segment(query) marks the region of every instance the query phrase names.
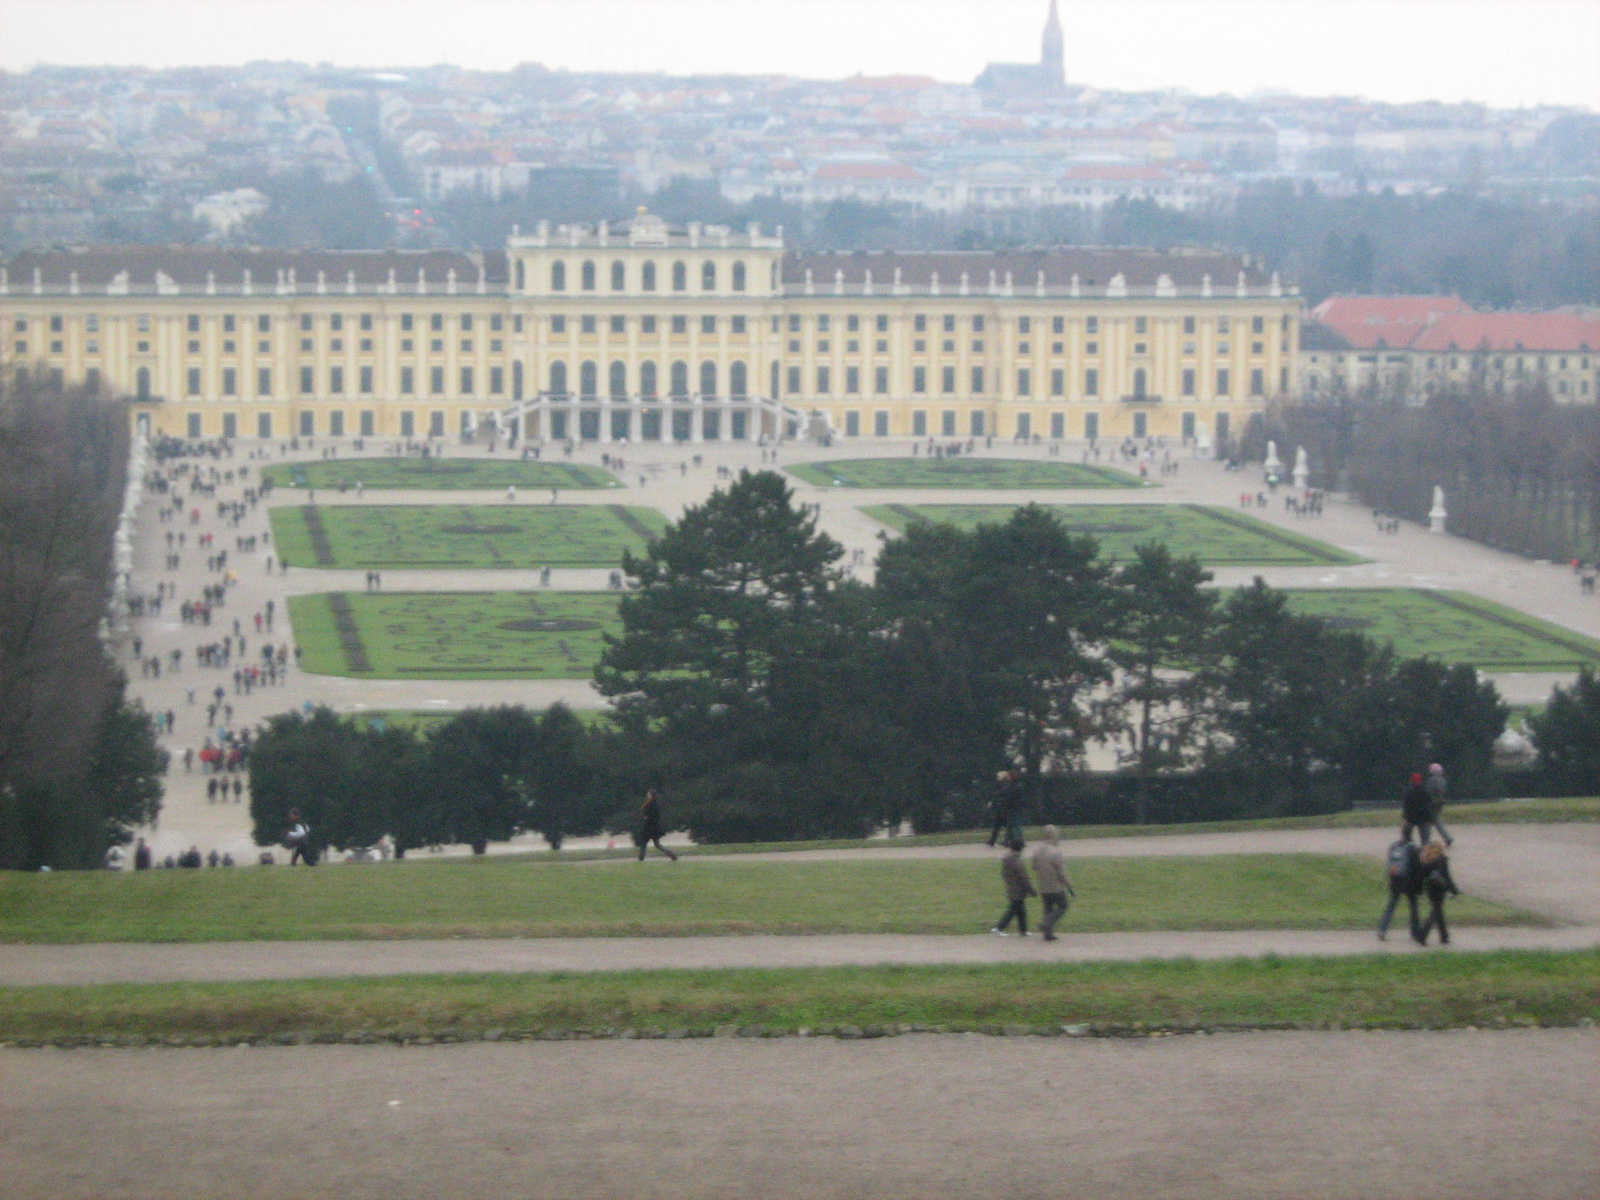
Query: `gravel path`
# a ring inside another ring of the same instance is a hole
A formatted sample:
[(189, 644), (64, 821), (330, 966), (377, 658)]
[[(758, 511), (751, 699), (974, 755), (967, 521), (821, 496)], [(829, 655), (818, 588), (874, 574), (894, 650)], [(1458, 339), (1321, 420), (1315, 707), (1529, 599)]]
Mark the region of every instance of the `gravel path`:
[[(1400, 932), (1381, 945), (1366, 931), (1282, 931), (1073, 933), (1069, 919), (1058, 942), (988, 936), (856, 935), (572, 938), (54, 945), (0, 944), (0, 985), (275, 979), (463, 972), (594, 971), (638, 969), (1113, 960), (1183, 957), (1208, 958), (1262, 955), (1342, 955), (1374, 952), (1424, 953)], [(1454, 949), (1548, 948), (1575, 949), (1600, 945), (1600, 825), (1541, 826), (1461, 826), (1453, 859), (1454, 874), (1465, 889), (1545, 914), (1558, 924), (1549, 928), (1456, 928)], [(1384, 830), (1302, 830), (1098, 839), (1063, 844), (1073, 856), (1312, 852), (1380, 856), (1389, 836)], [(774, 865), (809, 857), (848, 858), (993, 856), (995, 852), (978, 845), (696, 857), (677, 864), (613, 862), (606, 869), (695, 870), (751, 859)], [(1383, 898), (1374, 895), (1374, 921)]]
[(410, 1197), (657, 1198), (829, 1200), (1097, 1196), (1136, 1200), (1384, 1200), (1587, 1200), (1600, 1190), (1600, 1036), (1591, 1030), (1502, 1032), (1242, 1034), (1130, 1040), (910, 1036), (866, 1042), (790, 1039), (203, 1050), (0, 1051), (0, 1123), (7, 1144), (4, 1195), (22, 1197), (277, 1197), (404, 1200)]

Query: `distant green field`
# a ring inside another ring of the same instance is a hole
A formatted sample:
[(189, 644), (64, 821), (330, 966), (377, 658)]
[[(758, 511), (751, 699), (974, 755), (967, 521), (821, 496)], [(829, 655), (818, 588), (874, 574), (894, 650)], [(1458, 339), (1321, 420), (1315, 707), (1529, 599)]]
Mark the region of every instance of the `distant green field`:
[(1428, 655), (1447, 662), (1468, 664), (1490, 672), (1547, 671), (1574, 669), (1583, 663), (1600, 664), (1600, 641), (1462, 592), (1407, 588), (1361, 589), (1293, 589), (1288, 592), (1291, 608), (1298, 613), (1321, 617), (1338, 627), (1357, 630), (1379, 641), (1391, 642), (1402, 657)]
[(784, 469), (814, 486), (865, 488), (936, 488), (1010, 490), (1100, 488), (1131, 488), (1147, 486), (1132, 475), (1109, 467), (1044, 460), (1016, 460), (959, 456), (948, 458), (907, 458), (848, 460), (794, 464)]
[[(1223, 508), (1192, 504), (1080, 504), (1047, 506), (1075, 533), (1093, 534), (1107, 557), (1128, 559), (1136, 545), (1153, 540), (1165, 543), (1175, 554), (1195, 556), (1206, 564), (1231, 566), (1342, 565), (1364, 561), (1352, 554), (1252, 517)], [(863, 512), (901, 532), (917, 521), (952, 524), (967, 530), (981, 523), (1003, 523), (1017, 509), (1015, 505), (895, 504), (866, 507)]]
[(619, 565), (626, 549), (638, 554), (668, 526), (665, 517), (654, 509), (616, 505), (506, 503), (493, 505), (311, 505), (274, 507), (269, 514), (279, 557), (292, 565), (345, 568), (529, 569), (545, 566), (609, 567)]
[(519, 459), (389, 458), (351, 458), (275, 464), (262, 468), (262, 477), (274, 486), (336, 490), (345, 487), (353, 489), (358, 482), (367, 488), (391, 490), (501, 490), (513, 485), (531, 490), (608, 488), (623, 486), (611, 473), (592, 466), (563, 462), (527, 461)]
[(587, 678), (602, 650), (604, 632), (617, 632), (616, 594), (552, 592), (324, 593), (289, 597), (288, 604), (297, 642), (304, 652), (302, 668), (312, 673), (363, 678), (416, 679)]

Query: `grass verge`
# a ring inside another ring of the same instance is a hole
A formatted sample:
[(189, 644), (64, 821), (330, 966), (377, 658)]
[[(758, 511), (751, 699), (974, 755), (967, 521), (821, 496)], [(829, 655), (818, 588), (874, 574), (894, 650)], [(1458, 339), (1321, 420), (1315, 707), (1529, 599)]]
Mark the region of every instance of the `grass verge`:
[[(1355, 810), (1320, 815), (1169, 824), (1060, 826), (1062, 840), (1163, 836), (1211, 833), (1340, 828), (1396, 828), (1401, 821), (1397, 803), (1391, 807)], [(1600, 821), (1600, 797), (1513, 800), (1454, 804), (1444, 810), (1448, 826), (1482, 824), (1540, 824)], [(676, 852), (690, 856), (774, 853), (827, 849), (855, 849), (973, 844), (987, 837), (987, 828), (882, 839), (841, 839), (767, 843), (734, 843), (686, 846)], [(625, 859), (634, 855), (622, 848), (610, 850), (531, 851), (516, 857), (536, 861), (585, 861), (593, 859)], [(1031, 841), (1042, 837), (1041, 826), (1024, 830)]]
[[(714, 934), (975, 933), (989, 927), (1004, 908), (997, 865), (986, 859), (818, 860), (754, 863), (535, 866), (502, 857), (300, 870), (105, 872), (0, 875), (0, 940), (16, 942), (179, 942), (513, 936), (674, 936)], [(1374, 923), (1386, 892), (1380, 860), (1312, 854), (1243, 854), (1195, 857), (1082, 859), (1069, 866), (1078, 897), (1066, 924), (1078, 932), (1259, 929), (1359, 929)], [(1451, 918), (1461, 925), (1543, 924), (1537, 915), (1469, 896), (1452, 904)]]
[(458, 975), (252, 983), (0, 988), (0, 1038), (15, 1044), (108, 1044), (333, 1041), (497, 1040), (503, 1037), (777, 1035), (806, 1031), (850, 1037), (916, 1031), (1130, 1033), (1250, 1028), (1430, 1028), (1576, 1025), (1600, 1016), (1600, 952), (1503, 951), (1344, 958), (1277, 958), (1129, 963), (655, 971), (592, 974)]

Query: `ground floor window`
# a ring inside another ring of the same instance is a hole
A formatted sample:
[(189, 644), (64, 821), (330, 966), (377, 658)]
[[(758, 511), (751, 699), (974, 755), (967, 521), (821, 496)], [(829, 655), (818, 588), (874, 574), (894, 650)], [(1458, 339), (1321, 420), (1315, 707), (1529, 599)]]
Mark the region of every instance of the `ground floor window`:
[(1084, 420), (1084, 438), (1093, 441), (1099, 437), (1099, 413), (1086, 413)]
[(874, 436), (881, 438), (889, 436), (890, 424), (889, 412), (883, 411), (874, 412)]
[(845, 435), (851, 437), (856, 437), (860, 435), (860, 417), (858, 412), (850, 411), (845, 414)]
[(191, 439), (198, 439), (202, 437), (202, 419), (200, 413), (189, 413), (187, 417), (187, 437)]
[(912, 434), (919, 437), (927, 435), (928, 427), (926, 410), (914, 410), (912, 414)]

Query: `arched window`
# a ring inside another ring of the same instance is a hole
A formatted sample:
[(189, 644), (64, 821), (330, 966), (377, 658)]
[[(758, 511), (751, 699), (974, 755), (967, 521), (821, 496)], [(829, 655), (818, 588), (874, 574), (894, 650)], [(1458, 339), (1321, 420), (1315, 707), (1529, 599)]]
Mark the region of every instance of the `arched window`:
[(657, 367), (655, 361), (646, 361), (640, 365), (639, 378), (640, 394), (645, 398), (652, 399), (657, 398)]
[(672, 271), (672, 291), (684, 291), (687, 287), (687, 269), (686, 264), (680, 261), (673, 264)]
[(584, 261), (581, 268), (581, 288), (585, 291), (593, 291), (596, 287), (596, 268), (593, 261)]
[(618, 360), (612, 362), (609, 368), (609, 395), (614, 399), (625, 399), (627, 395), (627, 373), (626, 364), (622, 361)]
[(717, 394), (717, 364), (713, 361), (707, 360), (702, 363), (700, 370), (700, 392), (703, 396), (712, 397)]
[(1147, 374), (1145, 368), (1138, 368), (1134, 370), (1133, 383), (1133, 393), (1136, 398), (1143, 399), (1147, 392)]
[[(772, 291), (778, 290), (779, 274), (777, 262), (773, 262), (770, 266), (769, 271), (769, 285)], [(774, 394), (776, 394), (776, 388), (774, 388)]]
[(748, 391), (747, 366), (744, 361), (740, 360), (731, 364), (729, 380), (729, 392), (732, 397), (739, 399), (746, 399)]
[(512, 399), (521, 401), (524, 396), (524, 365), (520, 360), (512, 363)]
[(598, 374), (597, 365), (591, 360), (584, 360), (580, 366), (580, 398), (585, 399), (595, 399), (598, 395)]
[(568, 394), (568, 377), (567, 364), (561, 360), (551, 363), (550, 370), (550, 381), (549, 392), (553, 397), (565, 399)]
[(525, 291), (526, 280), (525, 263), (522, 259), (517, 259), (515, 267), (515, 289), (518, 291)]
[(657, 275), (655, 261), (648, 261), (643, 265), (641, 279), (641, 287), (643, 291), (652, 292), (656, 290)]
[(136, 398), (141, 401), (148, 401), (151, 396), (151, 373), (148, 367), (141, 366), (136, 371)]
[(702, 267), (702, 291), (714, 291), (716, 287), (716, 266), (714, 262), (707, 260)]
[(611, 264), (611, 291), (622, 291), (625, 287), (625, 264), (619, 259)]
[(566, 290), (566, 275), (565, 262), (557, 261), (551, 265), (550, 285), (553, 292), (560, 292)]
[(746, 267), (744, 261), (736, 261), (732, 268), (732, 290), (736, 292), (742, 292), (746, 290)]
[(773, 397), (777, 397), (779, 393), (780, 369), (778, 362), (772, 362), (770, 368), (770, 380), (769, 395)]
[(670, 394), (673, 399), (685, 399), (689, 396), (688, 366), (686, 362), (676, 361), (671, 364), (670, 373)]

